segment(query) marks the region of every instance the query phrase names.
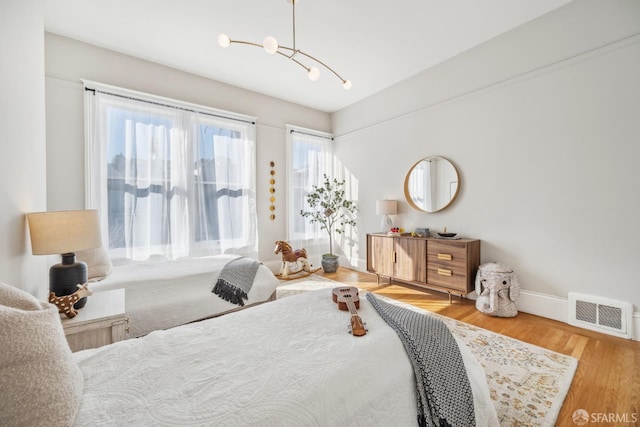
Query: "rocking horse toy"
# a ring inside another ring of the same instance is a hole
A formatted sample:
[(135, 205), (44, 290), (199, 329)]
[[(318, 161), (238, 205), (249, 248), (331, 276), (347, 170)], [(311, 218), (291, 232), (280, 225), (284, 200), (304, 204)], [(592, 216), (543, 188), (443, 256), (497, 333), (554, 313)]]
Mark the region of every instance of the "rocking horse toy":
[[(277, 241), (274, 251), (275, 254), (282, 253), (282, 261), (278, 276), (279, 275), (283, 279), (288, 279), (290, 274), (294, 274), (302, 271), (306, 272), (305, 276), (313, 273), (319, 269), (319, 268), (311, 272), (311, 267), (308, 261), (306, 251), (304, 248), (295, 250), (285, 241)], [(292, 270), (292, 264), (298, 264), (298, 263), (302, 264), (302, 268), (297, 270)], [(301, 277), (300, 275), (295, 278)]]

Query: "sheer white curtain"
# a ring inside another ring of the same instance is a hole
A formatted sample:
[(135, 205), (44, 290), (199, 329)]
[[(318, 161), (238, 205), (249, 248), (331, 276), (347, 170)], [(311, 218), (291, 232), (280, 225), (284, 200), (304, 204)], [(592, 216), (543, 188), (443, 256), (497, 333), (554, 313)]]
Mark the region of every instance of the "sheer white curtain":
[(228, 123), (212, 117), (200, 116), (197, 125), (198, 143), (194, 145), (196, 152), (194, 158), (198, 160), (194, 171), (195, 181), (195, 198), (197, 205), (195, 220), (196, 244), (201, 254), (212, 236), (218, 236), (220, 247), (220, 253), (230, 252), (257, 255), (257, 215), (255, 185), (256, 177), (255, 173), (256, 167), (255, 126), (248, 127), (241, 123)]
[(233, 252), (257, 256), (257, 234), (255, 200), (255, 125), (249, 121), (218, 118), (205, 111), (194, 111), (191, 105), (124, 90), (92, 82), (84, 83), (94, 91), (85, 91), (87, 170), (87, 207), (99, 209), (103, 231), (103, 239), (112, 257), (142, 261), (157, 254), (168, 259)]
[[(115, 230), (114, 239), (123, 235), (127, 259), (146, 259), (153, 254), (161, 254), (170, 259), (187, 256), (189, 252), (187, 193), (187, 158), (186, 135), (180, 131), (182, 118), (178, 111), (163, 112), (159, 108), (144, 104), (129, 106), (123, 121), (124, 129), (124, 175), (117, 176), (113, 172), (107, 181), (120, 180), (116, 186), (121, 187), (124, 205), (120, 212), (112, 212), (118, 204), (110, 200), (110, 214), (123, 216), (123, 222), (118, 221), (117, 226), (123, 225), (124, 230)], [(140, 117), (152, 117), (158, 121), (150, 123)]]
[(287, 186), (288, 192), (287, 205), (288, 240), (296, 247), (304, 247), (314, 258), (328, 251), (328, 238), (325, 230), (320, 230), (318, 223), (311, 224), (309, 220), (300, 216), (300, 211), (308, 209), (306, 198), (313, 185), (320, 185), (323, 181), (324, 174), (332, 177), (332, 135), (313, 130), (287, 125), (286, 129), (287, 137)]

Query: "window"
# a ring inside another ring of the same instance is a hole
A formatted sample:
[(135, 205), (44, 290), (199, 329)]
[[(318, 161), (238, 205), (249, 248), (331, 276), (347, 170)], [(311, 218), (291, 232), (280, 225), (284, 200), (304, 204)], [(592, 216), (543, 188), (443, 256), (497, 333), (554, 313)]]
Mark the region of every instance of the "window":
[[(319, 245), (326, 239), (326, 231), (320, 229), (318, 224), (312, 224), (306, 219), (300, 216), (300, 211), (307, 209), (306, 197), (311, 190), (312, 186), (322, 184), (324, 173), (331, 177), (332, 163), (332, 136), (325, 133), (287, 125), (287, 147), (288, 169), (288, 238), (294, 245), (305, 246), (308, 252), (320, 253), (322, 249)], [(318, 246), (317, 250), (313, 249)]]
[(257, 256), (257, 236), (255, 190), (255, 123), (248, 117), (220, 117), (225, 113), (89, 82), (84, 83), (92, 89), (86, 91), (87, 167), (87, 205), (100, 211), (104, 242), (112, 257), (143, 260), (158, 254), (170, 259), (188, 256), (210, 255), (231, 252)]

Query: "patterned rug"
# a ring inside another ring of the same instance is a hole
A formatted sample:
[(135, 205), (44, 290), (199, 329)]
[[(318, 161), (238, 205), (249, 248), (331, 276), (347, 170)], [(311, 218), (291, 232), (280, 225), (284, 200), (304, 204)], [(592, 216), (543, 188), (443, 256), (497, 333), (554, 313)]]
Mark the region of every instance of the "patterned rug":
[(577, 359), (536, 346), (468, 324), (436, 314), (390, 298), (379, 296), (388, 302), (435, 316), (445, 322), (454, 336), (466, 344), (479, 362), (484, 367), (490, 392), (501, 426), (550, 426), (554, 425), (570, 386), (578, 364)]

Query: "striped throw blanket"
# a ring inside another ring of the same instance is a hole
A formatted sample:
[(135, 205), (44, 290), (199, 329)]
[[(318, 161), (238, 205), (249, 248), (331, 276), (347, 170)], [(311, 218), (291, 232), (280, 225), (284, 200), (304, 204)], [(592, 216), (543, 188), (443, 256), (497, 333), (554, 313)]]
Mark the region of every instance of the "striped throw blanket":
[(239, 257), (228, 262), (222, 269), (214, 287), (211, 291), (216, 294), (221, 298), (232, 303), (240, 306), (244, 306), (244, 300), (248, 299), (248, 294), (253, 284), (255, 276), (261, 263), (253, 259), (244, 257)]

